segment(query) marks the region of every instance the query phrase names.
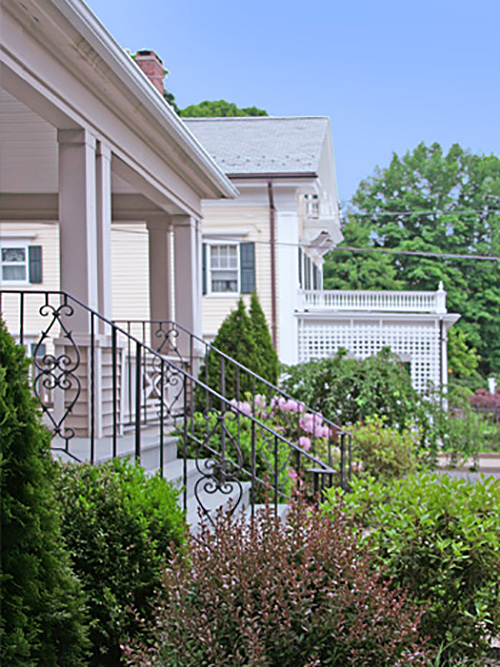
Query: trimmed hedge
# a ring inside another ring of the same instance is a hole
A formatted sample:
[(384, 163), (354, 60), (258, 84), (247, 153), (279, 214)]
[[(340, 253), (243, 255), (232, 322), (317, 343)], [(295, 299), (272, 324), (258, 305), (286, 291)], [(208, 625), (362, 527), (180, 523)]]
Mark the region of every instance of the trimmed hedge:
[(119, 459), (102, 465), (80, 464), (61, 465), (57, 488), (57, 494), (62, 507), (64, 537), (72, 553), (73, 566), (81, 580), (88, 597), (92, 650), (91, 665), (99, 666), (120, 664), (122, 660), (121, 644), (128, 638), (143, 633), (140, 618), (149, 619), (151, 614), (150, 603), (161, 580), (161, 572), (167, 559), (183, 545), (185, 537), (185, 524), (183, 515), (177, 504), (178, 493), (164, 480), (157, 476), (148, 478), (143, 469)]

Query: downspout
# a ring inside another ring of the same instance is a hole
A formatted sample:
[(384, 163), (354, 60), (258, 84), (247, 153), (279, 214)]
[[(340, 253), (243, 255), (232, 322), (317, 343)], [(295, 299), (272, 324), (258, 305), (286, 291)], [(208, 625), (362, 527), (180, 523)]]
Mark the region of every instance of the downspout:
[(270, 240), (270, 259), (271, 281), (271, 335), (273, 346), (277, 350), (277, 300), (276, 277), (276, 232), (275, 211), (272, 180), (268, 180), (267, 184), (268, 188), (269, 208)]

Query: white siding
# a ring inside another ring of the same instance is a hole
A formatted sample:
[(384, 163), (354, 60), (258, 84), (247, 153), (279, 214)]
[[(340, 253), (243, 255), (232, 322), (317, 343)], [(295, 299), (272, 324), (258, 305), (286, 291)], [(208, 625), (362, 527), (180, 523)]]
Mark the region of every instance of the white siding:
[(147, 228), (145, 224), (139, 223), (135, 224), (113, 224), (111, 240), (112, 256), (112, 284), (113, 318), (118, 320), (131, 319), (149, 320), (150, 316), (149, 287), (149, 261), (148, 256), (149, 248)]
[[(217, 233), (222, 239), (224, 231), (234, 235), (228, 235), (228, 240), (237, 240), (255, 243), (256, 281), (257, 292), (269, 326), (271, 325), (271, 263), (269, 225), (269, 209), (265, 206), (226, 206), (205, 208), (202, 226), (203, 234)], [(203, 296), (203, 335), (212, 338), (217, 332), (222, 322), (231, 310), (235, 309), (240, 295), (230, 296)], [(245, 302), (248, 303), (250, 297), (245, 297)], [(236, 238), (234, 234), (242, 234)]]

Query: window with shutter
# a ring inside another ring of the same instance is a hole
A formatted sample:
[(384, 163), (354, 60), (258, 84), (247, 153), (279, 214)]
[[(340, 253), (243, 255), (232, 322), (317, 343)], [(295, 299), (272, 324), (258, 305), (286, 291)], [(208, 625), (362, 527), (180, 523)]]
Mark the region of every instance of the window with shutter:
[(241, 292), (245, 294), (252, 293), (255, 289), (255, 244), (252, 242), (248, 242), (244, 243), (241, 243), (240, 247), (241, 269)]

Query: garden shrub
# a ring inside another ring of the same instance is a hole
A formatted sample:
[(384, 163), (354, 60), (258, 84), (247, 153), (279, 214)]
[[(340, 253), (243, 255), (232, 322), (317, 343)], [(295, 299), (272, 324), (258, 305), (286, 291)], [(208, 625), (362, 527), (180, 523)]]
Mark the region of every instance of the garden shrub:
[[(257, 296), (253, 293), (250, 306), (250, 317), (247, 313), (243, 299), (239, 300), (237, 308), (228, 315), (221, 325), (213, 342), (213, 346), (271, 384), (277, 383), (279, 365), (277, 354), (273, 347), (266, 320)], [(209, 349), (199, 372), (199, 379), (213, 390), (231, 399), (240, 399), (247, 393), (268, 392), (268, 386), (244, 371), (239, 370), (237, 366), (226, 360), (224, 362), (224, 392), (222, 392), (221, 377), (222, 373), (221, 358), (217, 352)], [(202, 410), (206, 407), (207, 397), (202, 389), (197, 387), (195, 391), (195, 402), (197, 410)], [(211, 397), (208, 402), (213, 407), (221, 407), (217, 400)]]
[[(430, 637), (435, 647), (440, 646), (443, 657), (453, 664), (462, 659), (471, 659), (478, 665), (490, 639), (500, 634), (500, 480), (482, 478), (477, 484), (443, 475), (420, 473), (388, 485), (368, 479), (353, 480), (353, 493), (346, 495), (343, 503), (347, 512), (366, 528), (364, 545), (375, 549), (376, 559), (385, 577), (392, 579), (392, 585), (404, 587), (423, 610), (421, 632)], [(336, 508), (340, 495), (333, 489), (323, 509)]]
[(86, 634), (85, 599), (79, 582), (71, 571), (69, 557), (61, 537), (60, 516), (53, 490), (56, 464), (52, 460), (50, 449), (51, 435), (42, 424), (39, 406), (30, 389), (28, 378), (28, 364), (22, 347), (16, 346), (0, 319), (0, 457), (1, 547), (0, 598), (1, 619), (0, 624), (0, 661), (3, 666), (20, 665), (30, 667), (35, 665), (72, 667), (85, 664)]
[(361, 549), (345, 517), (336, 510), (330, 519), (298, 502), (291, 505), (286, 524), (275, 517), (269, 509), (258, 513), (254, 521), (219, 513), (214, 531), (204, 528), (196, 540), (192, 540), (188, 558), (177, 557), (167, 566), (161, 595), (157, 600), (155, 618), (156, 643), (154, 649), (148, 650), (136, 644), (128, 649), (129, 664), (161, 665), (165, 667), (196, 667), (206, 665), (290, 667), (320, 665), (427, 665), (431, 656), (418, 635), (419, 614), (403, 594), (390, 591), (373, 570), (370, 556)]
[(416, 470), (418, 465), (418, 454), (419, 448), (418, 435), (410, 430), (399, 431), (386, 425), (386, 418), (376, 416), (367, 418), (365, 423), (359, 423), (349, 428), (353, 438), (353, 469), (359, 474), (370, 475), (376, 479), (390, 480), (394, 478), (399, 478)]
[(157, 476), (148, 478), (141, 467), (116, 459), (103, 465), (73, 464), (61, 466), (57, 487), (57, 492), (63, 509), (64, 537), (72, 553), (73, 565), (88, 595), (91, 620), (90, 633), (92, 644), (91, 665), (116, 665), (121, 663), (121, 643), (129, 636), (133, 636), (142, 630), (135, 613), (147, 619), (150, 615), (150, 601), (161, 579), (161, 571), (168, 557), (183, 544), (185, 529), (183, 515), (177, 504), (178, 493), (164, 480)]
[(280, 364), (277, 353), (273, 346), (271, 337), (265, 316), (256, 293), (257, 292), (253, 292), (250, 303), (249, 314), (253, 333), (253, 337), (257, 352), (257, 358), (258, 366), (252, 370), (272, 384), (276, 385), (278, 380)]
[(361, 360), (348, 357), (348, 350), (340, 349), (334, 357), (311, 361), (286, 368), (286, 377), (283, 383), (283, 388), (299, 400), (303, 401), (332, 421), (343, 425), (354, 424), (373, 415), (384, 416), (388, 425), (401, 429), (407, 427), (419, 412), (419, 398), (417, 392), (413, 389), (409, 375), (397, 356), (391, 353), (388, 348), (384, 348), (375, 356)]

